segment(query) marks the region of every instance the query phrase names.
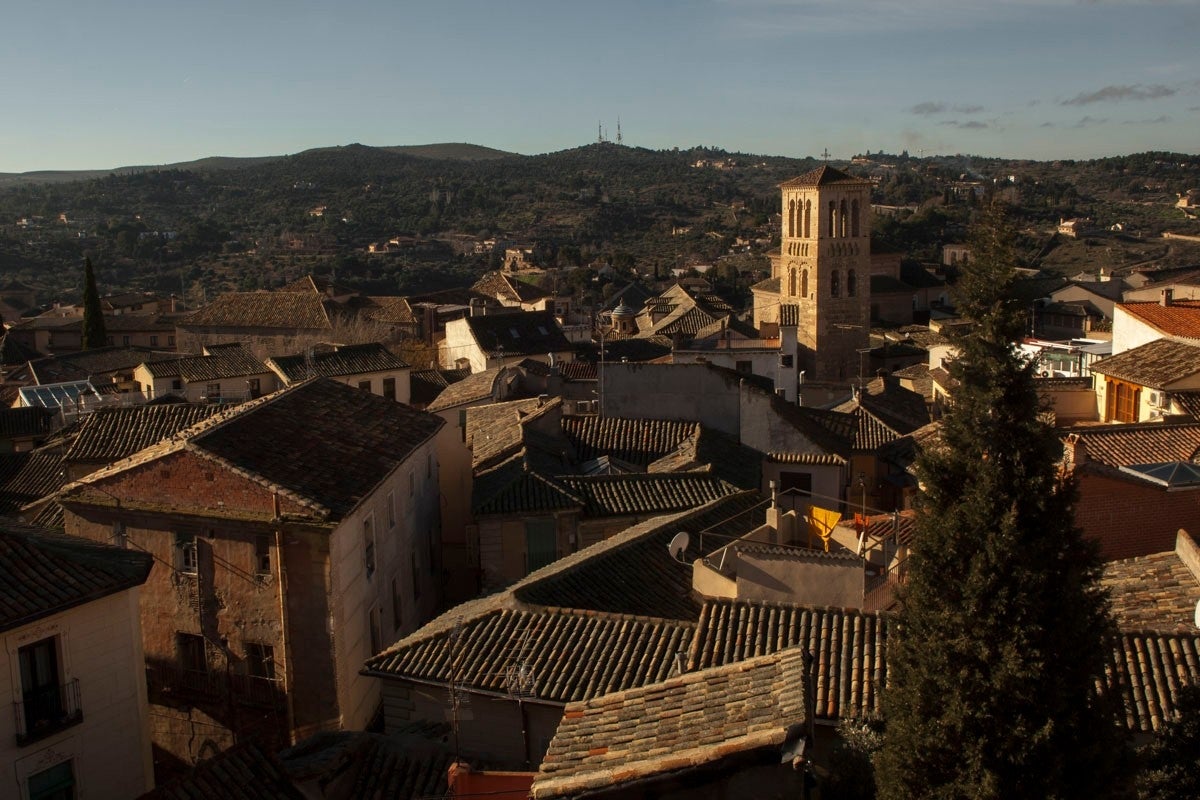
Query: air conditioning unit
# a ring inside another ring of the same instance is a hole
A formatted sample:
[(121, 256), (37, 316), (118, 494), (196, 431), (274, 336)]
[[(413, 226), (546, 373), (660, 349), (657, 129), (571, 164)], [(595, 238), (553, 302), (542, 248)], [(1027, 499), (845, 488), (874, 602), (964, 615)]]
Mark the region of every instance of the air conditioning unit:
[(1153, 391), (1149, 393), (1148, 404), (1151, 408), (1160, 409), (1168, 409), (1170, 406), (1170, 398), (1169, 393)]

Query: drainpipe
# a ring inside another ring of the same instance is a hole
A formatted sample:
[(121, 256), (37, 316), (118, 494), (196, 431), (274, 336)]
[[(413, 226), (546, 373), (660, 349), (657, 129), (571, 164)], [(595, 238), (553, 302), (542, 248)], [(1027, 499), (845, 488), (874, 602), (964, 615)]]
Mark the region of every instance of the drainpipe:
[(281, 505), (278, 493), (273, 493), (274, 537), (277, 557), (275, 574), (278, 590), (279, 613), (281, 622), (280, 642), (284, 657), (283, 686), (287, 710), (287, 737), (289, 744), (295, 744), (292, 737), (295, 721), (293, 688), (291, 677), (293, 672), (292, 654), (290, 650), (288, 633), (290, 625), (286, 602), (287, 575), (284, 563), (284, 539), (281, 521)]

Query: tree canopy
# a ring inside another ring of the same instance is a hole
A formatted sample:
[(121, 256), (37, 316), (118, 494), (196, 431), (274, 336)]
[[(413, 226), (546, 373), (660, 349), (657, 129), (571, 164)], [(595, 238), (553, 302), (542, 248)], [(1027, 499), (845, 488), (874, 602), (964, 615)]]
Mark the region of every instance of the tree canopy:
[(889, 653), (889, 687), (885, 696), (886, 738), (878, 763), (880, 795), (886, 798), (1110, 797), (1121, 781), (1109, 782), (1114, 768), (1121, 763), (1116, 727), (1094, 690), (1104, 668), (1104, 644), (1111, 625), (1099, 580), (1100, 558), (1072, 522), (1073, 487), (1056, 466), (1062, 447), (1042, 416), (1032, 366), (1014, 349), (1024, 327), (1020, 305), (1012, 299), (1012, 230), (1000, 205), (987, 208), (972, 237), (973, 259), (960, 280), (960, 311), (972, 324), (968, 332), (953, 337), (958, 353), (949, 370), (955, 386), (938, 443), (926, 449), (918, 464), (922, 493), (917, 535), (903, 591), (898, 636)]
[(84, 282), (83, 303), (84, 309), (82, 339), (82, 349), (87, 350), (105, 346), (107, 342), (107, 336), (101, 303), (91, 259), (85, 257), (84, 270)]

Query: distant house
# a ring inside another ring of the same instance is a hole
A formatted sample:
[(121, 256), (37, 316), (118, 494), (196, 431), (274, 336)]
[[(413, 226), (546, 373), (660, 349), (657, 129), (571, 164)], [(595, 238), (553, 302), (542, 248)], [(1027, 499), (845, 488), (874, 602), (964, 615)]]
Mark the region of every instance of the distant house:
[(1194, 345), (1167, 339), (1159, 339), (1092, 363), (1091, 373), (1103, 379), (1097, 382), (1096, 393), (1099, 417), (1102, 421), (1131, 423), (1159, 420), (1200, 407), (1200, 342)]
[[(41, 352), (54, 354), (79, 352), (82, 348), (83, 320), (82, 314), (64, 315), (60, 312), (25, 319), (13, 326), (8, 334), (27, 347)], [(175, 320), (171, 317), (157, 314), (122, 314), (104, 314), (107, 343), (116, 346), (174, 350), (176, 346)]]
[(439, 601), (441, 506), (435, 439), (444, 425), (438, 418), (322, 377), (211, 417), (65, 488), (57, 498), (64, 510), (64, 526), (71, 535), (108, 542), (117, 530), (134, 548), (153, 554), (157, 565), (142, 596), (143, 642), (158, 749), (183, 763), (191, 763), (245, 735), (277, 746), (321, 730), (365, 728), (378, 708), (378, 685), (358, 674), (361, 662), (382, 648), (385, 639), (411, 631), (429, 617)]
[(0, 632), (6, 644), (0, 654), (0, 701), (13, 711), (0, 716), (0, 784), (8, 798), (80, 797), (117, 800), (138, 796), (153, 786), (146, 687), (143, 679), (139, 592), (151, 570), (152, 558), (147, 554), (12, 523), (0, 523)]
[(199, 402), (220, 403), (242, 402), (273, 392), (277, 387), (277, 376), (262, 362), (257, 359), (242, 344), (206, 345), (202, 355), (143, 362), (134, 372), (134, 379), (141, 387), (146, 399), (176, 396), (193, 403)]
[(548, 310), (558, 313), (554, 307), (554, 299), (553, 294), (504, 272), (489, 272), (477, 281), (470, 289), (493, 298), (506, 307), (518, 308), (523, 311), (544, 311)]
[(470, 367), (473, 372), (482, 372), (496, 367), (519, 362), (528, 357), (540, 361), (561, 363), (573, 360), (574, 350), (551, 311), (534, 311), (530, 312), (471, 316), (446, 323), (446, 338), (442, 348), (442, 364), (446, 367)]
[(1115, 305), (1113, 315), (1113, 355), (1117, 354), (1157, 339), (1168, 338), (1200, 345), (1200, 300), (1176, 300), (1170, 288), (1161, 289), (1159, 302), (1124, 302)]
[(318, 376), (333, 378), (350, 385), (407, 404), (411, 397), (410, 377), (411, 367), (405, 361), (392, 353), (381, 343), (366, 343), (355, 345), (333, 345), (298, 354), (276, 356), (267, 359), (266, 364), (285, 386)]
[(56, 410), (38, 406), (20, 408), (0, 408), (0, 453), (29, 451), (41, 444), (61, 425)]

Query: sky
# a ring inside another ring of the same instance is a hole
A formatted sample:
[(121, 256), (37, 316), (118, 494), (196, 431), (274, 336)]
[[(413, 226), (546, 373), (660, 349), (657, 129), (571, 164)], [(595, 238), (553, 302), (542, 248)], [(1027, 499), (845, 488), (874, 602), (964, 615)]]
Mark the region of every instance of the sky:
[(525, 154), (552, 152), (594, 142), (600, 122), (615, 140), (618, 118), (626, 145), (660, 149), (702, 145), (749, 153), (802, 157), (829, 152), (835, 160), (875, 151), (1049, 159), (1083, 159), (1153, 150), (1200, 153), (1200, 2), (1196, 0), (533, 0), (187, 0), (44, 0), (7, 4), (0, 36), (0, 172), (163, 164), (210, 156), (275, 155), (356, 142), (375, 146), (467, 142)]

